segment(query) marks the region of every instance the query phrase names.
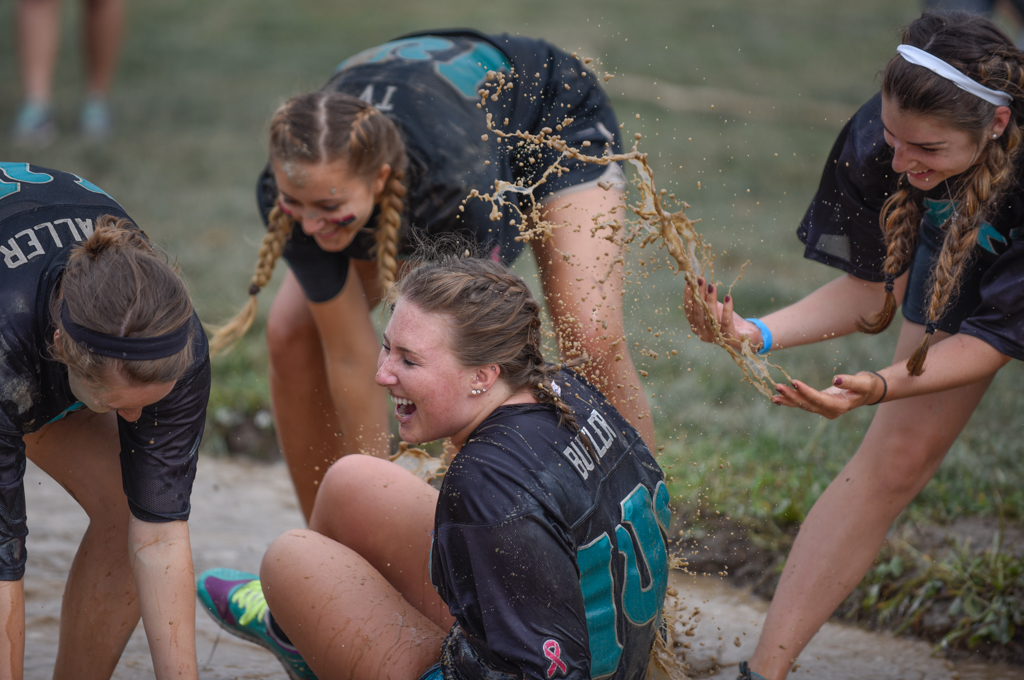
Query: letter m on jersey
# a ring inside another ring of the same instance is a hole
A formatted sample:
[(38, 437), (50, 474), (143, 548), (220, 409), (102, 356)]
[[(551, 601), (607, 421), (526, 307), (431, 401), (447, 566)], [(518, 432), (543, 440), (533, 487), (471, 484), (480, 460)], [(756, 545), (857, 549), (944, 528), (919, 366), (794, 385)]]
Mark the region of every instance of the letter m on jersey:
[(623, 650), (617, 627), (620, 613), (625, 615), (624, 625), (645, 626), (659, 621), (668, 575), (667, 552), (664, 536), (670, 519), (669, 496), (664, 482), (658, 482), (653, 499), (645, 486), (638, 484), (620, 504), (622, 520), (615, 528), (615, 550), (623, 561), (624, 582), (617, 588), (614, 580), (612, 539), (606, 531), (576, 552), (584, 601), (591, 656), (591, 677), (600, 678), (613, 674), (617, 669)]

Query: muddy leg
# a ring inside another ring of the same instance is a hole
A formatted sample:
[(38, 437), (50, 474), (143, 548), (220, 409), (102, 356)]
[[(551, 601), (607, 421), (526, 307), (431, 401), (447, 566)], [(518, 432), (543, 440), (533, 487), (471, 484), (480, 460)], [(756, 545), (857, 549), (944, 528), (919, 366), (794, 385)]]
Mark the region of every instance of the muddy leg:
[[(892, 522), (932, 477), (991, 382), (991, 377), (957, 389), (881, 404), (860, 447), (843, 470), (818, 499), (802, 525), (782, 575), (750, 665), (752, 670), (771, 680), (784, 678), (798, 655), (870, 568)], [(924, 327), (904, 321), (896, 353), (896, 360), (908, 357), (923, 336)]]
[(114, 413), (99, 414), (80, 410), (24, 438), (28, 457), (66, 489), (88, 514), (90, 522), (72, 564), (62, 602), (59, 645), (54, 674), (55, 679), (105, 679), (110, 677), (140, 617), (139, 603), (128, 557), (128, 525), (130, 513), (122, 487), (116, 417)]
[(653, 451), (655, 443), (654, 430), (649, 403), (630, 355), (625, 338), (623, 315), (623, 264), (615, 262), (622, 250), (620, 239), (607, 240), (608, 229), (592, 235), (593, 217), (602, 213), (610, 220), (609, 211), (622, 203), (622, 192), (593, 187), (551, 199), (545, 206), (542, 218), (549, 223), (566, 225), (555, 229), (549, 240), (531, 242), (539, 265), (547, 303), (558, 333), (562, 350), (568, 359), (586, 353), (592, 360), (582, 370), (637, 430)]

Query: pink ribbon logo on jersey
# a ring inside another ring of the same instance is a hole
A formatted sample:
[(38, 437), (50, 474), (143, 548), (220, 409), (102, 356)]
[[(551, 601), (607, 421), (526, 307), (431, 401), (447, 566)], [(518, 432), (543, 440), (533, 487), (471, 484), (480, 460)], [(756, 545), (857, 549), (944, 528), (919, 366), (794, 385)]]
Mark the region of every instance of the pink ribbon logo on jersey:
[(552, 661), (547, 671), (547, 677), (552, 678), (556, 670), (560, 670), (563, 674), (567, 672), (567, 666), (560, 658), (561, 651), (559, 643), (555, 640), (551, 639), (543, 643), (543, 650), (545, 657)]

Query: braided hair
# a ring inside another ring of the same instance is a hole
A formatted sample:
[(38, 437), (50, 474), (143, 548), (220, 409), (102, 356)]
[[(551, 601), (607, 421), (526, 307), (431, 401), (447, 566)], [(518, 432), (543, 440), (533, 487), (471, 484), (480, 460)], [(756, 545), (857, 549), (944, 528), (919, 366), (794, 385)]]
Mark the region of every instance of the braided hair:
[[(305, 165), (327, 163), (342, 159), (355, 177), (372, 178), (387, 164), (392, 170), (380, 196), (374, 250), (382, 292), (386, 293), (396, 279), (398, 268), (398, 249), (406, 191), (405, 174), (408, 165), (404, 142), (394, 122), (367, 102), (344, 93), (317, 91), (290, 98), (275, 114), (270, 124), (270, 157), (272, 163)], [(232, 320), (214, 332), (210, 345), (212, 355), (230, 347), (242, 337), (255, 319), (258, 307), (256, 296), (268, 282), (294, 225), (294, 219), (275, 204), (268, 217), (268, 229), (261, 246), (255, 271), (250, 283), (248, 303)]]
[(569, 407), (559, 396), (560, 389), (555, 384), (556, 375), (564, 366), (547, 363), (543, 359), (540, 307), (522, 278), (512, 273), (501, 263), (482, 258), (446, 256), (423, 262), (406, 274), (391, 292), (391, 300), (401, 297), (425, 312), (443, 314), (449, 318), (453, 336), (449, 347), (463, 366), (498, 365), (502, 379), (515, 393), (528, 388), (537, 402), (554, 404), (559, 414), (559, 425), (569, 427), (575, 434), (579, 427)]
[[(963, 12), (926, 13), (905, 29), (901, 41), (937, 56), (984, 86), (1012, 95), (1010, 123), (996, 140), (986, 138), (996, 113), (997, 106), (965, 92), (950, 81), (921, 66), (911, 64), (898, 55), (889, 62), (883, 76), (882, 95), (905, 112), (929, 117), (974, 136), (980, 153), (975, 164), (959, 176), (951, 199), (956, 207), (947, 225), (943, 246), (931, 276), (932, 295), (927, 310), (926, 335), (906, 364), (910, 375), (921, 375), (931, 338), (945, 311), (956, 298), (964, 273), (972, 261), (979, 230), (1015, 177), (1014, 168), (1021, 146), (1024, 111), (1024, 54), (997, 28), (985, 18)], [(880, 217), (887, 250), (884, 266), (886, 298), (882, 310), (869, 319), (860, 319), (858, 329), (867, 333), (879, 333), (891, 323), (897, 307), (893, 291), (893, 280), (908, 267), (917, 243), (924, 192), (909, 185), (905, 172), (899, 179), (897, 189), (884, 205)]]

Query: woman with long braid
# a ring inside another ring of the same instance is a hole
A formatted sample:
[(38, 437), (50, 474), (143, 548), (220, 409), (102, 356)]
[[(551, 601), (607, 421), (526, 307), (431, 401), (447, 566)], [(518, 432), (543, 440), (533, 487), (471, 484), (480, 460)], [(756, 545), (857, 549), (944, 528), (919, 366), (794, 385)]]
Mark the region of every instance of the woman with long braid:
[[(289, 99), (275, 114), (270, 129), (270, 163), (259, 183), (259, 205), (269, 226), (245, 310), (212, 339), (214, 354), (239, 338), (256, 316), (256, 295), (267, 282), (279, 254), (291, 265), (267, 318), (271, 392), (280, 442), (307, 519), (323, 472), (339, 456), (356, 452), (384, 455), (388, 452), (385, 392), (374, 384), (372, 368), (378, 344), (369, 313), (400, 274), (400, 262), (417, 238), (458, 231), (495, 259), (509, 264), (523, 248), (516, 211), (507, 209), (495, 220), (490, 204), (469, 195), (490, 192), (499, 180), (529, 187), (560, 155), (549, 148), (504, 140), (488, 127), (488, 116), (499, 129), (558, 135), (570, 145), (596, 155), (619, 150), (618, 123), (594, 76), (582, 62), (539, 40), (453, 31), (406, 37), (368, 50), (345, 61), (322, 90)], [(618, 165), (600, 166), (562, 160), (565, 172), (552, 172), (532, 193), (545, 221), (563, 225), (547, 238), (530, 240), (564, 355), (590, 357), (588, 374), (652, 444), (653, 429), (644, 392), (623, 341), (621, 247), (612, 230), (595, 232), (595, 219), (612, 220), (623, 193), (623, 176)], [(510, 201), (529, 200), (513, 193)]]
[(394, 463), (363, 455), (346, 456), (330, 467), (317, 497), (308, 530), (293, 530), (276, 539), (263, 558), (260, 575), (216, 568), (199, 576), (199, 598), (224, 629), (272, 650), (295, 679), (374, 677), (414, 680), (546, 678), (641, 680), (646, 678), (667, 584), (668, 494), (661, 469), (638, 434), (597, 390), (574, 372), (543, 361), (539, 307), (523, 280), (487, 259), (451, 258), (421, 264), (396, 283), (391, 314), (377, 362), (376, 380), (392, 398), (402, 438), (414, 444), (449, 436), (457, 451), (438, 491)]
[[(740, 677), (782, 679), (806, 644), (867, 572), (892, 522), (932, 477), (1000, 368), (1012, 359), (1024, 359), (1024, 171), (1019, 160), (1024, 120), (1024, 55), (989, 20), (962, 13), (924, 15), (904, 31), (902, 44), (885, 69), (881, 91), (853, 116), (834, 146), (818, 192), (798, 230), (809, 257), (844, 270), (847, 274), (792, 305), (758, 320), (738, 317), (728, 296), (719, 304), (714, 286), (701, 281), (701, 291), (729, 337), (748, 338), (764, 352), (856, 332), (879, 333), (891, 324), (901, 295), (904, 317), (892, 367), (835, 377), (822, 393), (799, 381), (777, 387), (776, 404), (798, 407), (832, 418), (859, 406), (881, 404), (865, 437), (852, 459), (816, 502), (800, 530), (786, 564), (753, 658)], [(687, 313), (695, 330), (709, 340), (709, 322), (690, 303)]]

